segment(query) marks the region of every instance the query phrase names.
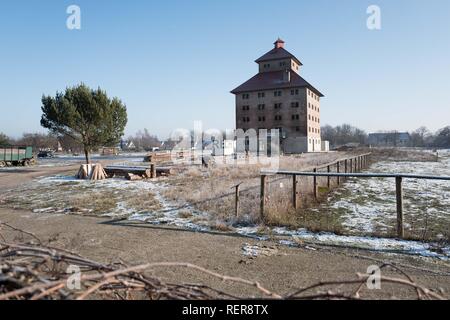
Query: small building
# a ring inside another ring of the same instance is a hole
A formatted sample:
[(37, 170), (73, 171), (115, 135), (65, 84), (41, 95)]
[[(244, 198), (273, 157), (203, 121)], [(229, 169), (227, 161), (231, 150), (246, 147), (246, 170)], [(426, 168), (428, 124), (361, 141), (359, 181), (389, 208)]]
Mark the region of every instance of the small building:
[(136, 147), (133, 141), (129, 140), (124, 140), (122, 139), (119, 146), (121, 150), (126, 151), (135, 150), (136, 148)]
[(279, 130), (281, 152), (287, 153), (317, 152), (322, 150), (320, 126), (320, 100), (324, 95), (307, 81), (300, 76), (300, 70), (303, 64), (292, 54), (284, 48), (285, 44), (284, 40), (278, 39), (274, 44), (274, 48), (256, 60), (259, 70), (257, 74), (230, 92), (235, 95), (236, 129), (248, 130), (253, 128), (257, 132), (261, 129), (275, 129)]
[(108, 155), (118, 155), (119, 153), (119, 148), (117, 147), (102, 147), (101, 150), (101, 155), (107, 156)]
[(410, 146), (411, 140), (410, 134), (407, 132), (398, 132), (394, 131), (394, 132), (370, 133), (368, 137), (368, 142), (370, 146), (377, 146), (398, 147), (406, 147)]

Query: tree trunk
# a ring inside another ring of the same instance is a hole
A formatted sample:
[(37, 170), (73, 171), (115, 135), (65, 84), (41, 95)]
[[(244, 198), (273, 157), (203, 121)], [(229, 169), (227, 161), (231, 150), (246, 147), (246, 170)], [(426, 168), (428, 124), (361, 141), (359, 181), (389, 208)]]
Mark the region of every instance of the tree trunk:
[(85, 146), (84, 150), (86, 162), (86, 164), (90, 164), (91, 163), (90, 158), (90, 153), (89, 151)]

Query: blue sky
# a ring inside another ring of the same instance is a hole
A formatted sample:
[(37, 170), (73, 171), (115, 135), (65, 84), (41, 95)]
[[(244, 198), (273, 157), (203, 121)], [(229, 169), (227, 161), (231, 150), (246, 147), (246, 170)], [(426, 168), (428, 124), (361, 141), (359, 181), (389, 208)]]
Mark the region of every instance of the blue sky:
[[(112, 96), (118, 96), (127, 104), (129, 119), (126, 134), (145, 128), (164, 138), (175, 128), (193, 128), (193, 120), (202, 120), (205, 128), (234, 128), (234, 97), (228, 92), (255, 74), (258, 66), (252, 61), (272, 48), (274, 40), (279, 36), (286, 41), (286, 49), (296, 55), (304, 64), (301, 75), (325, 94), (321, 104), (322, 124), (349, 123), (369, 131), (397, 129), (412, 130), (423, 125), (435, 130), (450, 124), (450, 0), (384, 1), (374, 0), (264, 1), (258, 0), (197, 1), (193, 0), (141, 1), (71, 0), (21, 1), (2, 1), (0, 15), (0, 131), (16, 137), (24, 132), (45, 131), (39, 126), (41, 94), (55, 94), (57, 90), (82, 82), (94, 87), (100, 86)], [(367, 8), (372, 3), (381, 7), (382, 30), (371, 31), (366, 28)], [(67, 30), (66, 25), (66, 9), (71, 3), (81, 7), (81, 30)]]

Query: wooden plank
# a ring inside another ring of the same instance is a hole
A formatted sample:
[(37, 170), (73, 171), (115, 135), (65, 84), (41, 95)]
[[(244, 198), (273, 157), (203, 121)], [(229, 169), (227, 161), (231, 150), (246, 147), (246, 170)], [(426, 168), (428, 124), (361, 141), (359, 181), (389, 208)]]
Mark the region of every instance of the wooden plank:
[(404, 238), (403, 214), (403, 198), (402, 181), (402, 177), (396, 177), (396, 194), (397, 214), (397, 234), (399, 238)]

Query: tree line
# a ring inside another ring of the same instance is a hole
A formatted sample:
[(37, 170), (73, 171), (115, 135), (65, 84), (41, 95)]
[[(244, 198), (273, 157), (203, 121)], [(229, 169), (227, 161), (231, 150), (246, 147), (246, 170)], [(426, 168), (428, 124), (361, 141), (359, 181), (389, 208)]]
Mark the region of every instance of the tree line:
[[(341, 146), (346, 144), (353, 143), (361, 145), (369, 145), (369, 135), (363, 130), (348, 124), (344, 124), (333, 127), (329, 125), (323, 126), (321, 129), (321, 138), (330, 142), (331, 147)], [(409, 132), (410, 137), (410, 141), (408, 145), (410, 147), (441, 148), (450, 148), (450, 126), (447, 126), (435, 132), (434, 133), (425, 127), (423, 126), (413, 131)], [(394, 131), (393, 131), (387, 133), (397, 133), (399, 132)]]

